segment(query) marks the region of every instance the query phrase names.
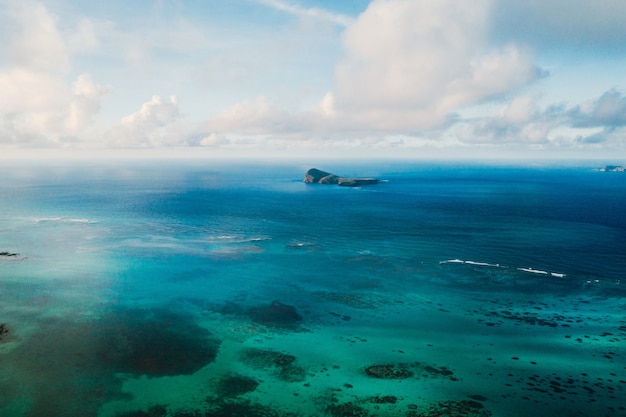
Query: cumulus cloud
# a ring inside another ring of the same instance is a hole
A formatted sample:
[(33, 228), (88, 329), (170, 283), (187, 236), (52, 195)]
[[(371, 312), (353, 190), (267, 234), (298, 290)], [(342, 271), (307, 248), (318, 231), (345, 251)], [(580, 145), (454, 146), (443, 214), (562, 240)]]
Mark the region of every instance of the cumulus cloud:
[(612, 89), (601, 95), (598, 99), (584, 103), (574, 108), (571, 113), (574, 126), (581, 127), (591, 127), (604, 126), (608, 128), (622, 127), (626, 125), (626, 97), (616, 90)]
[(305, 116), (289, 112), (267, 97), (260, 96), (252, 100), (246, 100), (232, 106), (210, 119), (206, 125), (207, 130), (218, 132), (232, 132), (249, 134), (286, 133), (306, 129), (307, 125), (303, 124), (303, 119)]
[(454, 119), (454, 112), (459, 108), (513, 92), (539, 78), (542, 72), (534, 65), (530, 50), (512, 44), (496, 49), (488, 46), (486, 29), (491, 2), (487, 0), (469, 0), (461, 2), (454, 0), (424, 1), (389, 0), (374, 0), (362, 14), (347, 27), (343, 37), (344, 53), (336, 67), (334, 88), (316, 106), (305, 112), (286, 111), (268, 99), (259, 98), (238, 103), (213, 119), (209, 124), (212, 130), (225, 131), (231, 129), (240, 132), (261, 134), (300, 131), (355, 131), (414, 132), (419, 130), (440, 128)]
[(122, 125), (133, 129), (150, 130), (162, 127), (170, 123), (178, 117), (179, 113), (178, 104), (178, 100), (176, 96), (170, 96), (169, 101), (163, 101), (160, 96), (154, 95), (150, 101), (143, 104), (140, 110), (127, 116), (122, 119)]
[(10, 40), (12, 61), (14, 66), (24, 69), (36, 71), (52, 71), (67, 70), (69, 63), (69, 55), (67, 47), (57, 27), (57, 18), (52, 14), (41, 4), (27, 2), (17, 5), (9, 4), (8, 14), (10, 19), (7, 23), (12, 30)]
[(334, 100), (336, 110), (373, 129), (400, 130), (428, 129), (442, 125), (450, 113), (462, 106), (511, 92), (536, 80), (541, 75), (528, 51), (513, 44), (501, 49), (489, 48), (486, 39), (486, 23), (490, 10), (490, 2), (485, 0), (471, 0), (460, 2), (452, 0), (430, 1), (375, 0), (346, 32), (344, 37), (345, 55), (337, 67)]
[(163, 100), (159, 95), (154, 95), (150, 101), (144, 103), (139, 110), (124, 117), (119, 124), (115, 126), (106, 134), (108, 145), (116, 147), (142, 147), (181, 144), (184, 135), (183, 128), (179, 122), (179, 111), (178, 100), (176, 96), (170, 96), (168, 100)]
[(495, 116), (485, 116), (460, 122), (453, 130), (456, 138), (466, 144), (491, 144), (520, 143), (530, 145), (545, 144), (549, 143), (551, 132), (563, 124), (565, 117), (564, 109), (560, 107), (552, 107), (545, 109), (540, 108), (537, 104), (534, 97), (528, 96), (520, 96), (505, 104)]
[[(92, 6), (58, 9), (60, 16), (50, 11), (53, 3), (24, 0), (3, 0), (0, 19), (0, 73), (0, 142), (24, 146), (65, 146), (78, 138), (96, 146), (142, 147), (184, 145), (231, 149), (250, 148), (309, 150), (317, 146), (332, 148), (392, 149), (414, 146), (420, 141), (433, 145), (458, 144), (595, 145), (624, 142), (626, 135), (626, 97), (615, 88), (588, 102), (566, 106), (539, 101), (536, 94), (551, 80), (536, 64), (535, 54), (558, 72), (558, 65), (546, 60), (546, 46), (589, 52), (595, 44), (599, 53), (624, 51), (626, 1), (602, 0), (593, 3), (582, 0), (519, 1), (493, 0), (372, 0), (362, 14), (354, 18), (319, 8), (305, 7), (300, 0), (253, 0), (259, 4), (300, 19), (297, 31), (279, 32), (260, 23), (242, 31), (235, 21), (227, 30), (209, 18), (203, 26), (185, 16), (198, 6), (159, 8), (161, 15), (134, 22), (119, 18), (120, 29), (114, 23), (76, 15), (76, 10), (94, 12)], [(103, 98), (113, 90), (97, 80), (108, 75), (118, 88), (111, 100), (116, 100), (99, 119)], [(172, 91), (198, 109), (187, 108), (182, 118), (177, 97), (150, 96), (151, 92)], [(87, 71), (95, 62), (112, 67)], [(89, 60), (86, 55), (100, 53), (107, 59)], [(233, 104), (231, 97), (252, 97)], [(104, 118), (119, 121), (103, 127)], [(535, 83), (546, 76), (545, 83)]]
[(46, 9), (43, 5), (29, 2), (7, 4), (7, 13), (1, 23), (11, 29), (9, 42), (11, 59), (7, 65), (0, 69), (0, 89), (3, 93), (3, 98), (0, 102), (0, 140), (20, 145), (55, 146), (64, 145), (90, 124), (100, 108), (100, 100), (109, 92), (109, 88), (94, 83), (88, 74), (80, 74), (68, 83), (68, 72), (71, 55), (71, 50), (58, 28), (57, 18)]
[(532, 145), (544, 145), (564, 147), (605, 144), (609, 146), (626, 146), (626, 97), (616, 90), (612, 89), (604, 93), (599, 97), (582, 104), (569, 107), (562, 105), (539, 106), (535, 97), (529, 96), (520, 96), (503, 105), (496, 115), (471, 118), (460, 121), (453, 129), (454, 135), (459, 141), (470, 144), (509, 144), (514, 143)]

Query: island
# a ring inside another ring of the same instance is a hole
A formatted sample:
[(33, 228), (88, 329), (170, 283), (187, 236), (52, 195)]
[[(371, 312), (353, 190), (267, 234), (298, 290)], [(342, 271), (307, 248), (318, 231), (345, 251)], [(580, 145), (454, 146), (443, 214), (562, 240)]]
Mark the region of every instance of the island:
[(626, 168), (623, 166), (618, 166), (608, 165), (600, 169), (600, 171), (603, 172), (626, 172)]
[(314, 168), (310, 168), (305, 175), (304, 182), (309, 183), (329, 184), (333, 184), (341, 186), (354, 187), (366, 185), (376, 184), (380, 181), (375, 178), (353, 178), (341, 177), (331, 173)]

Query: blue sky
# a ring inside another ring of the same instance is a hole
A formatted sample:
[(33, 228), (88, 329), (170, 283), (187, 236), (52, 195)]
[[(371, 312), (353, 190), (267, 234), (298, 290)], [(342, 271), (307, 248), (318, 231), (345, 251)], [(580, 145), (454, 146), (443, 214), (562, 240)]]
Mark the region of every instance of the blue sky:
[(150, 0), (73, 1), (69, 0), (0, 0), (0, 157), (144, 154), (211, 156), (444, 157), (571, 157), (626, 158), (626, 2), (622, 0), (349, 0)]

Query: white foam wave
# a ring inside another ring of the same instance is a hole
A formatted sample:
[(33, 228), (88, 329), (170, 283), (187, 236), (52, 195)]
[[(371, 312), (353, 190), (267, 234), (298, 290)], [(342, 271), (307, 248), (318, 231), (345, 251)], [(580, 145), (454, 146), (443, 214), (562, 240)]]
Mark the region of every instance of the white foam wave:
[(440, 264), (453, 263), (457, 263), (471, 265), (477, 266), (496, 267), (501, 267), (501, 265), (499, 264), (495, 264), (491, 263), (468, 260), (467, 261), (459, 259), (450, 259), (452, 260), (441, 261)]
[(519, 270), (525, 272), (533, 273), (538, 274), (547, 275), (548, 273), (547, 271), (534, 269), (532, 268), (516, 268)]
[(69, 223), (90, 224), (97, 223), (97, 221), (86, 218), (76, 218), (56, 217), (44, 217), (40, 218), (36, 218), (32, 219), (35, 223), (56, 222)]
[(218, 242), (235, 243), (257, 242), (262, 241), (271, 240), (271, 238), (266, 236), (248, 237), (244, 236), (230, 235), (220, 235), (218, 236), (210, 237), (207, 239), (209, 242), (220, 241)]
[[(476, 266), (488, 267), (503, 268), (507, 268), (507, 267), (497, 263), (478, 262), (478, 261), (455, 259), (451, 259), (447, 260), (438, 262), (441, 264), (448, 264), (452, 263), (457, 264), (462, 264)], [(543, 270), (530, 267), (521, 267), (516, 269), (523, 272), (531, 273), (539, 275), (547, 275), (558, 278), (562, 278), (566, 277), (566, 274), (557, 272), (550, 272)]]

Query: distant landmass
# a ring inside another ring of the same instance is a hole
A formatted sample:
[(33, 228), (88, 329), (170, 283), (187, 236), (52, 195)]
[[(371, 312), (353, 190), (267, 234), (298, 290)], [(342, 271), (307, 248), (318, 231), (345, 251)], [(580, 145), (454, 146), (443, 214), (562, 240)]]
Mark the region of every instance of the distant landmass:
[(603, 172), (626, 172), (626, 168), (624, 166), (620, 166), (608, 165), (600, 169), (600, 171)]
[(305, 175), (304, 182), (308, 183), (331, 184), (335, 184), (335, 185), (352, 187), (366, 185), (376, 184), (380, 181), (375, 178), (351, 178), (338, 176), (334, 174), (314, 168), (310, 168)]

